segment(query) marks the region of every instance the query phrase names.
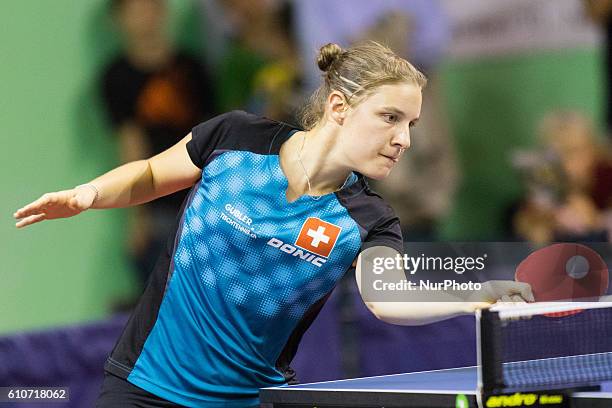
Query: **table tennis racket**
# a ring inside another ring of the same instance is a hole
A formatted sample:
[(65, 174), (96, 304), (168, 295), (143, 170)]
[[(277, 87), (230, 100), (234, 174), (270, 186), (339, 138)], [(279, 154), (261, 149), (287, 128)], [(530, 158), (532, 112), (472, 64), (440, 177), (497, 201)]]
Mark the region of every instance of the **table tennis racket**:
[[(542, 248), (532, 253), (519, 264), (516, 270), (515, 281), (524, 282), (530, 284), (536, 302), (568, 301), (600, 297), (607, 292), (609, 276), (607, 266), (599, 254), (590, 248), (580, 244), (572, 243), (559, 243)], [(572, 310), (570, 311), (545, 314), (550, 317), (560, 317), (572, 315), (580, 312), (580, 310)]]

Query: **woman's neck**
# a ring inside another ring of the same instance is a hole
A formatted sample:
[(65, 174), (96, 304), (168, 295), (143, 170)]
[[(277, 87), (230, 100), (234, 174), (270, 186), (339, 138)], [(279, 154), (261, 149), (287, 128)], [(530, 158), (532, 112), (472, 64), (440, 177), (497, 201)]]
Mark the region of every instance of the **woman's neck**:
[(296, 133), (283, 144), (279, 153), (281, 165), (289, 183), (287, 194), (288, 201), (292, 201), (305, 194), (316, 196), (324, 195), (336, 191), (342, 187), (352, 170), (342, 165), (338, 159), (336, 137), (333, 133), (324, 128), (315, 129)]

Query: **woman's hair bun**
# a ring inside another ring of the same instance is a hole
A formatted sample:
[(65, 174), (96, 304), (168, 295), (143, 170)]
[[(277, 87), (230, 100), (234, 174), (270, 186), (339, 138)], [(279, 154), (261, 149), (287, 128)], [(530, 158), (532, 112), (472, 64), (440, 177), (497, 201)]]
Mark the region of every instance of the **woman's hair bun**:
[(325, 72), (329, 70), (330, 67), (333, 63), (339, 56), (343, 52), (340, 46), (334, 43), (329, 43), (320, 48), (319, 54), (317, 58), (317, 64), (320, 69)]

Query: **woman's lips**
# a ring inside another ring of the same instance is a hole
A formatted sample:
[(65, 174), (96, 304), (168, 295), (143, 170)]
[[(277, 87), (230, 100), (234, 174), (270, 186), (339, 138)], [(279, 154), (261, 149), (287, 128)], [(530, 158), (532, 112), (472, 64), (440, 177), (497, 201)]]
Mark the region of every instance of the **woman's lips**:
[(392, 156), (382, 155), (382, 154), (380, 155), (388, 159), (394, 163), (397, 163), (399, 160), (399, 156)]

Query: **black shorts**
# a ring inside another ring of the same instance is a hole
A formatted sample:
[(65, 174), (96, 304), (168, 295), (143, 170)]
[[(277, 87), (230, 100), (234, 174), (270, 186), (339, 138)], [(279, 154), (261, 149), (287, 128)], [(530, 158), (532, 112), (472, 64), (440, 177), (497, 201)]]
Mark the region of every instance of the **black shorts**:
[(163, 399), (130, 383), (126, 380), (106, 372), (105, 372), (100, 394), (95, 404), (95, 408), (175, 408), (182, 406)]

